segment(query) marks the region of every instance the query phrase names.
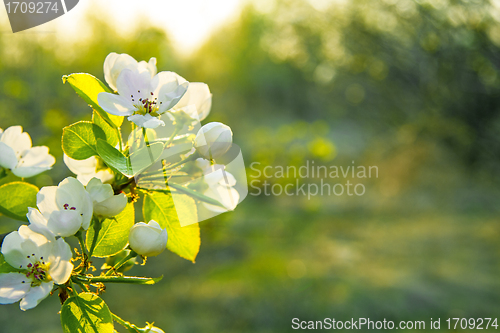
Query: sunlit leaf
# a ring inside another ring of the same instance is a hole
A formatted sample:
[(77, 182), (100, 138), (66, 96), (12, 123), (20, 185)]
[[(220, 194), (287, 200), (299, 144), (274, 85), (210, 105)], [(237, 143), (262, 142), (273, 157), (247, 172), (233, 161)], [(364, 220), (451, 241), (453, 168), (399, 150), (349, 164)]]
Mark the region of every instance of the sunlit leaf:
[[(134, 207), (133, 203), (129, 203), (121, 213), (113, 218), (108, 218), (101, 222), (93, 222), (96, 223), (101, 223), (100, 229), (95, 243), (95, 247), (93, 252), (93, 256), (100, 257), (106, 257), (114, 255), (123, 250), (128, 243), (128, 236), (131, 228), (135, 221)], [(95, 236), (94, 228), (90, 227), (87, 232), (86, 243), (88, 249), (90, 250)]]
[(162, 154), (164, 146), (161, 142), (152, 143), (149, 148), (146, 146), (131, 154), (129, 158), (128, 158), (119, 151), (104, 140), (98, 140), (97, 145), (97, 150), (99, 155), (108, 166), (123, 174), (128, 177), (131, 177), (138, 174), (156, 162), (156, 161)]
[(75, 73), (73, 74), (63, 76), (63, 83), (69, 83), (79, 96), (83, 98), (92, 108), (100, 114), (102, 118), (112, 126), (120, 127), (123, 121), (123, 117), (109, 114), (106, 112), (99, 106), (97, 98), (98, 94), (102, 92), (111, 92), (100, 80), (90, 74), (82, 73)]
[(37, 187), (31, 184), (23, 182), (12, 182), (0, 186), (0, 213), (12, 218), (23, 221), (28, 221), (26, 215), (28, 212), (28, 207), (36, 207), (36, 195), (39, 190)]
[(68, 298), (63, 305), (61, 311), (61, 320), (64, 333), (113, 333), (114, 331), (112, 315), (106, 303), (99, 297), (91, 293), (82, 293), (78, 295)]
[(100, 127), (90, 122), (81, 121), (66, 127), (63, 129), (62, 144), (63, 151), (71, 158), (78, 160), (83, 160), (95, 155), (97, 155), (96, 140), (101, 139), (106, 140), (106, 135)]
[(197, 218), (196, 204), (193, 199), (187, 196), (178, 195), (179, 199), (176, 197), (175, 206), (171, 194), (159, 192), (148, 192), (145, 196), (143, 206), (143, 214), (146, 221), (154, 220), (159, 223), (161, 227), (167, 229), (168, 235), (167, 249), (175, 253), (184, 258), (194, 262), (199, 251), (201, 245), (199, 224), (193, 224), (185, 227), (181, 227), (178, 214), (183, 214), (180, 218), (192, 220)]
[(106, 136), (106, 140), (110, 145), (115, 146), (119, 143), (119, 140), (118, 135), (116, 129), (109, 124), (99, 113), (94, 110), (92, 118), (92, 122), (100, 127), (104, 132)]

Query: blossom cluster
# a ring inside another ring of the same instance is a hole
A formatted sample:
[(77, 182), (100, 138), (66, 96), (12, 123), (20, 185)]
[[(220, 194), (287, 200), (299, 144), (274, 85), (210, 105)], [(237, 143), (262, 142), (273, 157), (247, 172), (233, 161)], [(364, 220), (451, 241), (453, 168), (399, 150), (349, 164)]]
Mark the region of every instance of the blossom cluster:
[[(128, 54), (110, 53), (104, 61), (104, 77), (109, 89), (94, 76), (80, 73), (63, 77), (93, 109), (93, 122), (79, 122), (63, 129), (62, 145), (64, 153), (63, 161), (75, 177), (67, 177), (56, 186), (45, 186), (33, 193), (34, 186), (22, 181), (0, 184), (0, 192), (11, 186), (24, 201), (27, 224), (5, 236), (0, 251), (0, 304), (10, 304), (20, 301), (21, 310), (32, 309), (58, 288), (63, 307), (62, 317), (67, 303), (79, 296), (80, 302), (97, 297), (104, 291), (96, 281), (120, 282), (129, 261), (135, 262), (136, 257), (157, 256), (167, 248), (184, 258), (194, 261), (199, 249), (199, 241), (193, 239), (186, 246), (171, 242), (185, 241), (185, 237), (200, 237), (195, 233), (184, 234), (182, 228), (176, 226), (182, 214), (195, 214), (198, 206), (216, 213), (234, 210), (242, 198), (236, 189), (236, 179), (219, 160), (232, 148), (233, 132), (227, 125), (217, 122), (208, 123), (191, 135), (179, 133), (180, 128), (193, 129), (210, 114), (212, 103), (212, 95), (207, 85), (199, 82), (189, 82), (176, 73), (166, 71), (158, 72), (155, 57), (147, 61), (137, 61)], [(10, 176), (29, 178), (51, 169), (56, 160), (45, 146), (32, 147), (31, 137), (19, 126), (12, 126), (4, 130), (0, 129), (0, 179)], [(178, 155), (179, 161), (166, 163), (162, 152), (185, 140), (191, 143), (191, 152)], [(102, 268), (107, 271), (96, 277), (87, 274), (93, 256), (104, 258), (111, 264)], [(113, 315), (113, 319), (130, 330), (141, 332), (164, 332), (149, 324), (142, 329)], [(136, 180), (143, 176), (153, 184), (159, 177), (163, 182), (163, 188), (140, 187)], [(160, 138), (156, 129), (166, 126), (167, 121), (177, 129), (169, 138)], [(144, 222), (135, 222), (134, 206), (142, 195)], [(123, 145), (121, 128), (124, 118), (132, 125), (129, 138)], [(191, 208), (174, 207), (172, 192), (189, 197), (182, 202)], [(128, 277), (128, 283), (154, 284), (160, 279)], [(82, 249), (72, 251), (65, 238), (76, 236)], [(2, 206), (0, 201), (0, 212), (21, 220), (23, 216)], [(184, 185), (170, 183), (171, 177), (183, 177), (188, 179)], [(137, 132), (143, 147), (135, 147)], [(77, 284), (83, 291), (78, 295), (74, 289)], [(161, 169), (154, 167), (161, 159)], [(85, 141), (85, 146), (78, 146), (79, 141)], [(89, 292), (92, 287), (97, 288), (96, 293)]]

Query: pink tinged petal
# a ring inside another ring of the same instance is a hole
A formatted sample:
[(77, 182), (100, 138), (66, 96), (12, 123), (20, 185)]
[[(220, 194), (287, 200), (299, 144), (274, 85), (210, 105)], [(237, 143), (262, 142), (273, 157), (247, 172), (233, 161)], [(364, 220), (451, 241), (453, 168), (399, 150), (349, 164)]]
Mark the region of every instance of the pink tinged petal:
[(25, 268), (30, 262), (29, 258), (26, 257), (30, 254), (26, 254), (21, 245), (25, 240), (20, 236), (18, 231), (15, 231), (8, 234), (4, 239), (2, 246), (1, 251), (4, 256), (7, 263), (13, 267), (18, 268)]
[(120, 116), (124, 116), (131, 115), (136, 108), (128, 99), (122, 96), (104, 92), (98, 93), (98, 103), (101, 108), (107, 112), (113, 115)]
[(50, 294), (54, 284), (51, 280), (51, 282), (45, 282), (40, 285), (41, 286), (31, 287), (26, 296), (22, 300), (20, 304), (21, 310), (25, 311), (31, 309), (35, 307)]
[(0, 304), (11, 304), (16, 302), (25, 297), (30, 289), (30, 283), (24, 274), (18, 273), (8, 273), (4, 274), (0, 274)]
[(44, 217), (48, 219), (53, 212), (59, 210), (56, 201), (56, 195), (58, 187), (56, 186), (48, 186), (42, 188), (37, 195), (37, 206)]
[(0, 166), (8, 169), (12, 169), (16, 167), (18, 160), (14, 151), (11, 147), (6, 144), (2, 142), (0, 142)]
[(49, 270), (49, 274), (55, 283), (59, 284), (63, 284), (68, 281), (71, 275), (74, 266), (70, 261), (72, 257), (72, 253), (69, 245), (60, 237), (53, 245), (52, 253), (51, 258), (54, 258), (50, 266)]
[(80, 213), (74, 210), (64, 210), (53, 212), (48, 220), (48, 228), (56, 235), (64, 237), (68, 237), (74, 235), (82, 226), (83, 216), (80, 215)]
[(161, 120), (155, 117), (153, 117), (149, 114), (145, 114), (147, 115), (135, 115), (128, 117), (128, 120), (134, 122), (137, 126), (147, 128), (152, 128), (152, 129), (156, 128), (160, 126), (165, 126), (165, 123)]

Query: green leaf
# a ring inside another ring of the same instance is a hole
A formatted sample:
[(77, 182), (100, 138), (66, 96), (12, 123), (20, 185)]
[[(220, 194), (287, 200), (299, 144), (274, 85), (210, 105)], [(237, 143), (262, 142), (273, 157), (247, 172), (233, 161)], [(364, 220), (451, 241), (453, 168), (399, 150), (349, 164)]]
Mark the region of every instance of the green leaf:
[(103, 140), (99, 139), (96, 146), (97, 147), (97, 151), (99, 155), (108, 166), (116, 171), (121, 173), (127, 176), (131, 173), (131, 169), (129, 161), (127, 157), (125, 156), (118, 150), (112, 146), (107, 142)]
[(115, 147), (119, 142), (118, 135), (116, 129), (109, 124), (99, 113), (94, 110), (92, 118), (92, 122), (101, 128), (104, 132), (106, 136), (106, 140), (111, 146)]
[(143, 206), (143, 214), (146, 221), (154, 220), (159, 223), (161, 227), (167, 229), (168, 235), (167, 249), (190, 261), (194, 262), (199, 250), (201, 244), (199, 224), (192, 224), (188, 226), (181, 227), (178, 214), (182, 214), (181, 217), (187, 220), (192, 220), (197, 219), (196, 205), (193, 199), (187, 196), (181, 195), (176, 195), (175, 206), (171, 194), (159, 192), (150, 192), (145, 195)]
[(0, 253), (0, 274), (5, 273), (18, 272), (22, 271), (13, 267), (5, 261), (5, 259), (2, 253)]
[(104, 120), (114, 127), (120, 127), (124, 117), (112, 115), (107, 113), (99, 106), (97, 97), (100, 92), (111, 92), (100, 80), (90, 74), (82, 73), (75, 73), (73, 74), (62, 76), (63, 83), (69, 83), (79, 96), (83, 98), (93, 109), (99, 113)]
[[(133, 203), (129, 203), (121, 213), (113, 218), (108, 218), (101, 222), (94, 221), (94, 223), (101, 223), (101, 227), (98, 233), (95, 247), (93, 252), (93, 256), (98, 257), (106, 257), (115, 255), (124, 249), (128, 243), (128, 238), (130, 229), (134, 224), (135, 220), (135, 216)], [(94, 240), (95, 233), (93, 228), (89, 228), (87, 232), (86, 241), (87, 248), (90, 249)]]
[(37, 187), (31, 184), (23, 182), (12, 182), (0, 186), (0, 213), (12, 218), (22, 221), (28, 221), (26, 215), (28, 212), (28, 207), (36, 207), (36, 195), (39, 190)]
[(79, 160), (83, 160), (98, 154), (96, 146), (96, 139), (106, 140), (106, 134), (100, 127), (90, 122), (81, 121), (64, 128), (63, 130), (62, 143), (62, 147), (65, 154), (74, 159)]
[(94, 294), (90, 293), (82, 293), (78, 295), (68, 298), (63, 305), (61, 311), (61, 320), (64, 333), (113, 333), (114, 331), (112, 315), (106, 303), (100, 298)]
[(114, 283), (133, 284), (148, 285), (152, 285), (157, 283), (162, 280), (163, 276), (156, 278), (143, 277), (129, 276), (105, 276), (89, 277), (85, 277), (78, 275), (72, 277), (74, 280), (88, 284), (95, 283)]
[(140, 173), (155, 163), (160, 157), (164, 149), (164, 144), (160, 142), (154, 142), (156, 143), (151, 143), (149, 147), (145, 146), (142, 148), (130, 154), (130, 159), (131, 163), (130, 164), (133, 170), (133, 174), (134, 176)]
[(128, 177), (132, 177), (138, 174), (156, 162), (156, 161), (161, 155), (163, 151), (164, 145), (159, 142), (151, 144), (150, 147), (144, 147), (133, 153), (128, 158), (118, 150), (102, 139), (98, 139), (97, 142), (97, 151), (99, 155), (108, 166)]

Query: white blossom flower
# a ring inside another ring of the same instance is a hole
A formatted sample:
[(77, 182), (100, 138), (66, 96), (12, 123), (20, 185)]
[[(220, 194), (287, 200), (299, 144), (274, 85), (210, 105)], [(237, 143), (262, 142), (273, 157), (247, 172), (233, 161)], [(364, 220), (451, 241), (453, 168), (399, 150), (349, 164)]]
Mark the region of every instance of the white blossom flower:
[(212, 159), (223, 156), (232, 146), (232, 132), (230, 127), (219, 122), (211, 122), (200, 128), (194, 141), (194, 146), (199, 153), (204, 157), (208, 159)]
[(108, 113), (119, 116), (129, 116), (128, 119), (140, 127), (155, 128), (165, 123), (159, 119), (153, 120), (176, 105), (185, 93), (188, 87), (188, 82), (183, 78), (177, 74), (172, 72), (160, 72), (151, 78), (150, 71), (143, 72), (133, 71), (129, 69), (123, 69), (117, 79), (116, 83), (118, 95), (104, 92), (99, 93), (98, 98), (99, 105)]
[(108, 217), (112, 217), (117, 215), (123, 211), (127, 204), (127, 198), (125, 194), (121, 193), (114, 195), (113, 189), (110, 184), (103, 184), (102, 181), (96, 178), (92, 178), (86, 187), (86, 189), (90, 196), (92, 200), (93, 204), (93, 210), (95, 215), (99, 216)]
[(74, 235), (80, 228), (88, 229), (93, 213), (93, 204), (90, 196), (80, 181), (69, 176), (56, 186), (43, 187), (37, 194), (37, 206), (44, 220), (42, 220), (35, 209), (31, 210), (28, 214), (32, 213), (34, 217), (28, 216), (32, 223), (34, 218), (38, 221), (37, 225), (45, 225), (46, 228), (58, 236), (66, 237)]
[(132, 250), (141, 255), (146, 256), (154, 256), (158, 255), (164, 251), (166, 247), (168, 236), (166, 229), (162, 229), (160, 225), (152, 219), (148, 224), (141, 222), (137, 223), (131, 228), (129, 236), (129, 243)]
[(193, 119), (197, 119), (200, 121), (204, 120), (210, 112), (212, 104), (212, 95), (207, 84), (198, 82), (193, 82), (195, 83), (190, 83), (188, 88), (185, 94), (182, 98), (172, 109), (173, 112), (178, 112), (182, 111), (184, 112)]
[(104, 71), (105, 79), (109, 86), (115, 91), (117, 90), (116, 83), (117, 79), (123, 69), (128, 69), (139, 73), (148, 72), (152, 78), (157, 73), (156, 62), (156, 58), (151, 58), (149, 62), (143, 61), (137, 62), (134, 58), (127, 54), (118, 54), (112, 51), (106, 58), (104, 64)]
[(27, 226), (21, 226), (18, 231), (12, 232), (5, 237), (1, 250), (6, 262), (13, 267), (22, 271), (0, 274), (0, 304), (11, 304), (21, 300), (20, 307), (23, 311), (36, 307), (41, 301), (47, 297), (52, 290), (54, 284), (65, 284), (70, 277), (73, 269), (71, 261), (72, 253), (69, 245), (61, 238), (57, 239), (52, 235), (45, 235), (35, 232)]
[(235, 209), (240, 199), (240, 195), (234, 187), (236, 184), (236, 179), (232, 174), (226, 171), (224, 165), (216, 164), (212, 165), (207, 159), (198, 158), (196, 161), (196, 165), (201, 168), (204, 174), (204, 181), (209, 187), (204, 193), (204, 195), (216, 200), (222, 204), (225, 208), (207, 203), (202, 203), (206, 208), (217, 213), (222, 213)]
[(96, 156), (91, 156), (90, 158), (83, 160), (76, 160), (71, 158), (64, 154), (63, 160), (66, 165), (70, 170), (72, 172), (77, 175), (77, 178), (85, 187), (92, 178), (96, 178), (100, 179), (104, 183), (109, 181), (113, 179), (114, 177), (113, 173), (109, 169), (105, 169), (97, 171), (98, 161)]
[(0, 128), (0, 166), (11, 170), (13, 174), (19, 177), (25, 178), (34, 176), (44, 171), (51, 169), (55, 162), (55, 158), (49, 154), (49, 149), (45, 146), (32, 147), (32, 142), (28, 133), (24, 132), (21, 126), (13, 126), (8, 128), (4, 131)]

